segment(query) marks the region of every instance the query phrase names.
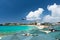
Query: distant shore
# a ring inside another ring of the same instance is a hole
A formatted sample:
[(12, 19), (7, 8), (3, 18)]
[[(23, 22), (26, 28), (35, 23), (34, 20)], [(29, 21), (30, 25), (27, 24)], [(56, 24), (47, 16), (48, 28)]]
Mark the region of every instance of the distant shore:
[(3, 23), (1, 24), (0, 22), (0, 26), (16, 26), (27, 25), (38, 25), (36, 24), (48, 26), (55, 25), (60, 25), (60, 22), (52, 23), (47, 22), (41, 23), (34, 22), (28, 23), (15, 23), (11, 22), (13, 23)]

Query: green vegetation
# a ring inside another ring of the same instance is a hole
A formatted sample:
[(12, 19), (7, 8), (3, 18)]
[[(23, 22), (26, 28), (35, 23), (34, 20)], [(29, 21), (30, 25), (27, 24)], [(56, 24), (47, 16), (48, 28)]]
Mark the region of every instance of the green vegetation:
[(0, 26), (14, 26), (25, 25), (37, 25), (37, 23), (35, 22), (31, 23), (8, 23), (0, 24)]
[[(37, 25), (37, 22), (32, 22), (28, 23), (8, 23), (0, 24), (0, 26), (14, 26), (25, 25)], [(45, 23), (40, 23), (40, 25), (50, 26), (59, 25), (60, 25), (60, 22), (55, 23), (43, 22)]]

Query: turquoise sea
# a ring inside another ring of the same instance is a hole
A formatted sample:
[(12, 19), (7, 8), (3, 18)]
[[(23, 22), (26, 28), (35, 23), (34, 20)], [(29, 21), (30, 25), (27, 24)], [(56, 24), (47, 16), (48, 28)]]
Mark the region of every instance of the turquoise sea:
[(0, 26), (0, 34), (3, 34), (14, 33), (22, 31), (27, 31), (33, 29), (35, 27), (29, 26)]
[[(14, 35), (12, 36), (11, 34), (10, 36), (3, 37), (2, 40), (11, 40), (11, 37), (13, 37), (12, 39), (14, 39), (14, 40), (58, 40), (59, 39), (60, 40), (60, 31), (57, 31), (57, 32), (51, 32), (47, 34), (45, 32), (39, 31), (39, 29), (34, 26), (0, 26), (0, 34), (6, 34), (6, 33), (9, 34), (9, 33), (15, 33), (18, 32), (18, 34), (17, 34), (18, 38), (16, 37), (16, 35)], [(29, 32), (30, 34), (37, 34), (38, 36), (22, 36), (19, 34), (26, 33), (26, 32)], [(57, 30), (60, 30), (60, 26), (54, 26), (53, 28)], [(42, 30), (48, 30), (48, 29), (42, 29)], [(14, 37), (15, 37), (15, 38)], [(15, 39), (16, 38), (16, 39)]]

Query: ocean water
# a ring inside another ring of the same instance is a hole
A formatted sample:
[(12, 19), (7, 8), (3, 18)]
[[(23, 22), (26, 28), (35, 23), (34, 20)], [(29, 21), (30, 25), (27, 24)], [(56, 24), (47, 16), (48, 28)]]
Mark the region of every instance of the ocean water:
[[(34, 26), (0, 26), (0, 33), (4, 33), (5, 34), (5, 33), (15, 33), (15, 32), (19, 32), (17, 35), (10, 35), (10, 36), (3, 37), (2, 40), (11, 40), (14, 39), (14, 40), (57, 40), (57, 39), (60, 39), (60, 31), (57, 31), (57, 32), (51, 32), (47, 34), (45, 32), (39, 31), (39, 29)], [(37, 36), (22, 36), (22, 35), (20, 35), (21, 34), (24, 33), (25, 30), (25, 32), (28, 31), (29, 33), (34, 35), (34, 34), (37, 34)], [(56, 29), (56, 30), (60, 30), (60, 26), (54, 26), (54, 29)], [(47, 31), (48, 29), (46, 29)], [(45, 29), (42, 29), (45, 30)], [(20, 32), (19, 31), (20, 31)]]
[(0, 26), (0, 34), (6, 34), (13, 33), (21, 31), (27, 31), (33, 29), (35, 27), (29, 26)]

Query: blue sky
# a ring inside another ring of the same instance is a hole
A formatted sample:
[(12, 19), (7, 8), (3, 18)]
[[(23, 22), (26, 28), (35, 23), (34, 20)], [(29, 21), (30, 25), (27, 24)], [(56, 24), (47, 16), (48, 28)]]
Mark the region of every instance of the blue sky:
[(43, 16), (51, 13), (47, 10), (47, 5), (53, 5), (55, 3), (59, 5), (60, 4), (60, 0), (0, 0), (0, 23), (11, 22), (20, 22), (22, 20), (20, 19), (26, 17), (26, 16), (30, 11), (34, 11), (38, 9), (39, 8), (43, 8), (45, 10), (42, 15)]

